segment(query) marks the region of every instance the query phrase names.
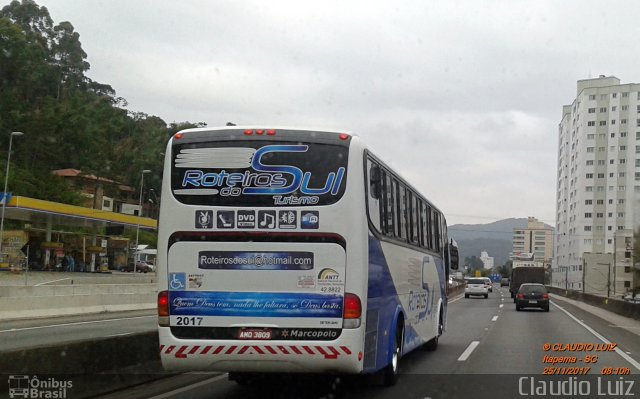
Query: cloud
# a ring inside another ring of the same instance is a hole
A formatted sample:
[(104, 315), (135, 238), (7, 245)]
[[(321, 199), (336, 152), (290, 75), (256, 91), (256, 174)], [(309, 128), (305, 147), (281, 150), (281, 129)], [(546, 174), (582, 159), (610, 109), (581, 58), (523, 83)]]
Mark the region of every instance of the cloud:
[(124, 0), (75, 2), (46, 0), (55, 21), (70, 20), (79, 33), (92, 66), (89, 75), (97, 81), (110, 84), (129, 101), (130, 109), (157, 115), (168, 121), (205, 121), (212, 127), (230, 121), (241, 124), (312, 126), (357, 132), (385, 160), (452, 216), (448, 221), (483, 220), (530, 215), (554, 223), (557, 132), (563, 106), (574, 99), (577, 80), (611, 73), (626, 81), (638, 80), (636, 54), (627, 47), (635, 34), (640, 3), (629, 1), (612, 8), (595, 1), (443, 1), (390, 3), (381, 1), (268, 2), (254, 1), (128, 1)]

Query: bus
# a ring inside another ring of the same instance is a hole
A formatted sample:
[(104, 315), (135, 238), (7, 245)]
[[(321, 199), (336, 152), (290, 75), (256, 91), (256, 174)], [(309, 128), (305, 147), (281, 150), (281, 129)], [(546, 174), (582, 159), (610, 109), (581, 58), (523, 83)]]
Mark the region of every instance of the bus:
[(458, 252), (454, 243), (448, 241), (446, 221), (441, 211), (369, 150), (359, 136), (348, 133), (287, 128), (230, 127), (187, 129), (172, 135), (166, 147), (158, 235), (158, 311), (160, 354), (164, 369), (176, 371), (223, 371), (239, 383), (262, 373), (309, 373), (364, 374), (380, 372), (389, 386), (397, 381), (400, 357), (417, 348), (435, 349), (446, 327), (447, 285), (450, 269), (458, 269)]

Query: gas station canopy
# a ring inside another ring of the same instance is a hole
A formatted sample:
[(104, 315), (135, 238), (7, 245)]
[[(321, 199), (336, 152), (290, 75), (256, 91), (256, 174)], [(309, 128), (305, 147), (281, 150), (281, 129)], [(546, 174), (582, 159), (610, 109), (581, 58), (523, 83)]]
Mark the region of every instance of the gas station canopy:
[(33, 224), (55, 226), (79, 226), (91, 228), (96, 228), (112, 226), (122, 226), (133, 227), (148, 230), (155, 230), (158, 222), (154, 219), (83, 207), (18, 196), (12, 196), (6, 206), (5, 213), (5, 219), (12, 220), (19, 220)]

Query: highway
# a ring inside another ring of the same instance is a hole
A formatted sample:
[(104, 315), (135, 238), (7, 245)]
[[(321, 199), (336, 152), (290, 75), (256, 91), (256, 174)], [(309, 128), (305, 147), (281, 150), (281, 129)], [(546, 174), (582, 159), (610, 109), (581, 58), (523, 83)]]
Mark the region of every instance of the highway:
[(31, 348), (33, 347), (51, 345), (125, 335), (154, 330), (157, 328), (157, 318), (155, 309), (123, 312), (80, 315), (63, 317), (5, 321), (0, 326), (0, 352)]
[[(227, 381), (225, 374), (190, 374), (167, 378), (107, 395), (103, 398), (213, 398), (278, 397), (326, 397), (337, 393), (346, 397), (379, 398), (413, 397), (420, 398), (480, 397), (518, 397), (522, 375), (541, 376), (544, 371), (565, 372), (561, 367), (570, 367), (588, 375), (572, 378), (592, 379), (608, 370), (616, 370), (622, 374), (629, 373), (633, 375), (619, 378), (635, 381), (635, 396), (640, 396), (640, 323), (583, 305), (578, 306), (554, 296), (550, 312), (527, 310), (517, 312), (506, 288), (499, 288), (497, 284), (487, 300), (481, 297), (457, 298), (450, 303), (448, 317), (448, 330), (441, 338), (437, 352), (419, 350), (405, 356), (401, 362), (401, 378), (396, 386), (387, 388), (377, 385), (375, 378), (354, 378), (324, 381), (314, 378), (287, 377), (271, 378), (263, 383), (247, 387)], [(576, 357), (576, 363), (555, 364), (543, 362), (544, 356), (555, 357)], [(593, 344), (578, 351), (559, 351), (568, 344)], [(545, 349), (545, 343), (550, 345), (549, 351)]]

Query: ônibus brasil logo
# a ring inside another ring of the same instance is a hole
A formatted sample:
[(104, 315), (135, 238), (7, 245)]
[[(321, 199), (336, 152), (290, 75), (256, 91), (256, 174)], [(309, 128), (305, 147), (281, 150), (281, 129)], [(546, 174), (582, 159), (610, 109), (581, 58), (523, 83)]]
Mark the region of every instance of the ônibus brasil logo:
[[(195, 153), (191, 150), (181, 151), (176, 160), (176, 167), (184, 168), (186, 167), (217, 168), (221, 171), (206, 173), (198, 169), (189, 169), (185, 171), (181, 184), (182, 189), (175, 190), (176, 194), (236, 196), (243, 195), (283, 195), (299, 191), (301, 195), (317, 196), (329, 193), (333, 195), (338, 194), (345, 171), (345, 167), (340, 167), (335, 171), (328, 173), (324, 187), (316, 188), (308, 187), (312, 175), (310, 171), (304, 172), (297, 167), (290, 165), (269, 165), (262, 163), (261, 159), (265, 154), (281, 152), (300, 153), (308, 152), (308, 145), (268, 145), (255, 150), (244, 148), (224, 148), (224, 153), (220, 152), (221, 148), (209, 149), (200, 149)], [(252, 168), (257, 174), (248, 170), (243, 173), (228, 173), (224, 168), (242, 168)], [(214, 154), (217, 159), (211, 159)]]
[(9, 398), (54, 398), (63, 399), (68, 397), (69, 391), (73, 386), (72, 380), (61, 380), (54, 378), (39, 378), (38, 376), (20, 375), (10, 375), (8, 378)]

